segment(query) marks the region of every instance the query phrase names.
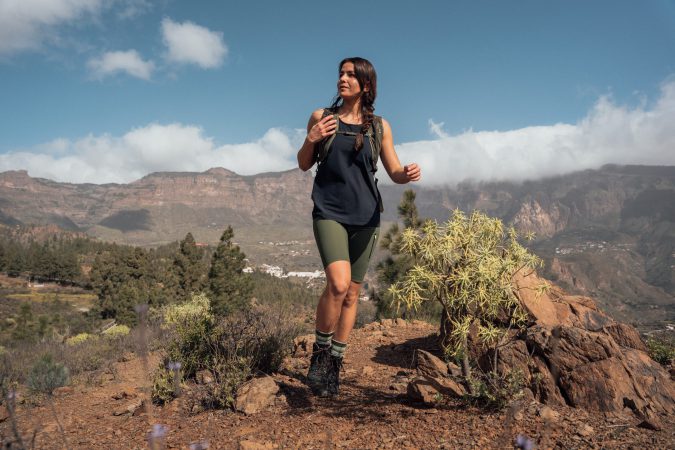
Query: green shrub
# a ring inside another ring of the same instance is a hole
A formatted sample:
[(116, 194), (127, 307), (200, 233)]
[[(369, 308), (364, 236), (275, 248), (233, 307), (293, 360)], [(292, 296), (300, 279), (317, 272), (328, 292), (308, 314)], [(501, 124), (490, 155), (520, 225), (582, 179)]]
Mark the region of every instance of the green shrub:
[(41, 357), (33, 366), (30, 371), (27, 382), (29, 389), (33, 392), (47, 395), (51, 395), (56, 388), (64, 386), (68, 383), (69, 373), (68, 369), (62, 364), (55, 362), (50, 354), (46, 354)]
[(525, 376), (520, 369), (516, 369), (501, 375), (494, 371), (474, 375), (469, 381), (471, 385), (469, 399), (484, 406), (493, 407), (497, 409), (502, 409), (510, 402), (523, 396), (523, 390), (526, 386)]
[(216, 408), (231, 408), (234, 404), (236, 391), (240, 385), (250, 378), (251, 374), (251, 359), (246, 357), (236, 356), (215, 358), (211, 368), (212, 373), (214, 376), (214, 382), (208, 385), (208, 406)]
[(115, 325), (105, 330), (102, 334), (107, 337), (114, 338), (125, 336), (129, 335), (130, 331), (129, 327), (125, 325)]
[(189, 304), (169, 308), (170, 314), (166, 323), (171, 326), (172, 333), (164, 348), (166, 354), (161, 366), (154, 374), (152, 398), (155, 403), (164, 403), (175, 396), (175, 388), (171, 381), (174, 375), (167, 367), (179, 363), (185, 380), (193, 379), (199, 370), (208, 370), (213, 374), (214, 382), (208, 385), (207, 407), (229, 407), (233, 404), (236, 388), (257, 372), (271, 373), (279, 369), (284, 358), (291, 349), (292, 339), (299, 334), (300, 326), (289, 314), (263, 307), (239, 312), (215, 322), (209, 310), (208, 297), (195, 295)]
[(650, 337), (647, 341), (650, 357), (662, 365), (667, 366), (675, 359), (675, 338), (670, 338), (658, 336), (656, 337)]
[(66, 345), (71, 346), (79, 345), (80, 344), (90, 339), (92, 339), (96, 338), (96, 336), (88, 333), (81, 333), (66, 339)]
[(163, 365), (156, 369), (153, 375), (152, 388), (152, 401), (158, 404), (164, 404), (172, 400), (176, 396), (175, 389), (174, 371), (171, 371)]

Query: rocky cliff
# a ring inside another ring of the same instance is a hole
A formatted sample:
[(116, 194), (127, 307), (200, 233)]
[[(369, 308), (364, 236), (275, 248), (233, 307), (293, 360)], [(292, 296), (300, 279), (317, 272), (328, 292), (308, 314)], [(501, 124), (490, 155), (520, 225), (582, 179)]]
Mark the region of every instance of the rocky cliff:
[[(543, 274), (571, 292), (593, 296), (602, 307), (621, 320), (642, 323), (675, 321), (675, 167), (607, 166), (599, 170), (588, 170), (558, 177), (520, 183), (464, 183), (454, 187), (415, 188), (421, 216), (445, 220), (452, 209), (479, 209), (516, 226), (520, 231), (534, 231), (538, 238), (530, 247), (547, 262)], [(30, 177), (24, 170), (0, 173), (0, 224), (56, 224), (66, 229), (82, 231), (104, 239), (141, 245), (154, 245), (180, 239), (190, 230), (200, 241), (215, 242), (228, 224), (235, 226), (236, 237), (248, 255), (261, 262), (283, 263), (295, 269), (312, 270), (319, 264), (313, 241), (310, 221), (312, 176), (299, 170), (243, 176), (222, 168), (214, 168), (202, 173), (177, 172), (152, 174), (129, 184), (71, 184)], [(382, 186), (386, 221), (396, 221), (396, 207), (406, 186)]]

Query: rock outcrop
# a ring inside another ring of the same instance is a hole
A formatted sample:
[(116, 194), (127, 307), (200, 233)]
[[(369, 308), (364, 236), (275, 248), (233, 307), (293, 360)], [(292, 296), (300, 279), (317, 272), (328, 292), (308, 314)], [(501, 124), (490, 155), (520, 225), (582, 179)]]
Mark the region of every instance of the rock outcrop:
[[(530, 315), (532, 322), (525, 332), (515, 336), (504, 348), (500, 349), (498, 371), (521, 370), (530, 384), (536, 398), (546, 404), (563, 404), (595, 411), (618, 411), (628, 408), (651, 425), (658, 428), (658, 414), (672, 414), (675, 410), (675, 385), (666, 370), (650, 358), (637, 330), (628, 325), (617, 322), (599, 310), (591, 298), (566, 294), (555, 286), (538, 296), (535, 287), (544, 281), (532, 273), (526, 276), (518, 275), (515, 280), (521, 303)], [(491, 355), (485, 354), (482, 360), (486, 366)]]

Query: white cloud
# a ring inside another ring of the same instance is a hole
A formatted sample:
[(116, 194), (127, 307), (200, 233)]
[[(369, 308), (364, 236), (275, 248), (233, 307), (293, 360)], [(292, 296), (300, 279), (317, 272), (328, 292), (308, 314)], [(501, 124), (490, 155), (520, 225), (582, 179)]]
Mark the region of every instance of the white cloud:
[(480, 180), (501, 180), (516, 181), (558, 175), (586, 169), (598, 168), (605, 164), (675, 165), (675, 79), (662, 85), (660, 98), (649, 108), (644, 102), (637, 107), (631, 108), (615, 104), (610, 97), (601, 97), (585, 117), (576, 124), (557, 124), (549, 126), (536, 126), (502, 132), (496, 131), (468, 131), (450, 137), (442, 129), (442, 125), (430, 121), (430, 131), (438, 139), (405, 143), (397, 146), (397, 153), (402, 163), (416, 162), (422, 167), (424, 184), (453, 184), (467, 179)]
[(103, 0), (0, 0), (0, 55), (10, 55), (26, 50), (39, 48), (42, 43), (50, 38), (56, 26), (72, 22), (88, 14), (97, 14), (103, 7)]
[(125, 72), (130, 75), (142, 79), (149, 80), (154, 69), (154, 63), (151, 61), (144, 61), (135, 49), (126, 51), (121, 51), (107, 52), (98, 58), (94, 58), (88, 61), (87, 65), (95, 77), (101, 78), (110, 75), (121, 72)]
[[(423, 184), (452, 184), (466, 179), (483, 180), (512, 180), (534, 179), (602, 166), (609, 163), (628, 164), (675, 165), (675, 80), (663, 84), (660, 96), (653, 105), (642, 104), (634, 108), (617, 105), (609, 97), (600, 98), (588, 114), (576, 124), (559, 124), (548, 126), (536, 126), (503, 132), (491, 131), (469, 131), (453, 136), (444, 132), (441, 125), (430, 121), (430, 128), (436, 138), (432, 140), (403, 143), (396, 147), (401, 163), (417, 162), (423, 169)], [(203, 171), (213, 167), (224, 167), (244, 175), (270, 171), (286, 170), (296, 167), (296, 153), (304, 138), (304, 130), (269, 129), (261, 138), (249, 143), (218, 145), (200, 127), (176, 123), (167, 125), (153, 124), (132, 130), (119, 137), (109, 135), (87, 136), (77, 140), (58, 139), (35, 147), (29, 151), (15, 151), (0, 155), (0, 171), (26, 169), (30, 175), (62, 181), (103, 183), (132, 181), (154, 171)], [(383, 169), (379, 173), (383, 182), (389, 180)]]
[(258, 140), (248, 143), (217, 146), (199, 127), (175, 123), (167, 125), (153, 124), (132, 130), (120, 137), (108, 135), (94, 136), (90, 135), (75, 141), (60, 139), (38, 146), (34, 151), (18, 151), (0, 155), (0, 171), (20, 169), (26, 169), (31, 176), (77, 183), (89, 182), (93, 183), (128, 182), (141, 178), (151, 172), (162, 171), (203, 171), (213, 167), (224, 167), (245, 175), (268, 171), (285, 170), (292, 167), (297, 149), (304, 137), (299, 131), (282, 131), (278, 129), (270, 129)]
[(220, 67), (228, 53), (228, 49), (223, 40), (223, 34), (195, 24), (191, 22), (178, 23), (166, 18), (162, 22), (162, 30), (163, 40), (167, 48), (167, 59), (172, 62), (184, 64), (196, 64), (205, 69)]

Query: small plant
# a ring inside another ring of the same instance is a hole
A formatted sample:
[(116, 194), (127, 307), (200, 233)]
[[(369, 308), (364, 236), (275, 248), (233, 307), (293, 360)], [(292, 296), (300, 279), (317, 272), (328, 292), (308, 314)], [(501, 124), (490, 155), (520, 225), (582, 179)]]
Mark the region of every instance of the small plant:
[(116, 338), (129, 335), (131, 329), (127, 326), (122, 324), (123, 325), (115, 325), (109, 328), (102, 332), (102, 335), (109, 338)]
[(66, 345), (71, 346), (75, 346), (80, 344), (86, 341), (91, 339), (96, 338), (96, 336), (88, 333), (81, 333), (66, 339)]
[(32, 392), (51, 396), (54, 390), (67, 384), (69, 379), (69, 370), (62, 364), (55, 362), (50, 354), (46, 354), (39, 359), (33, 366), (30, 371), (27, 381), (28, 387)]
[(474, 375), (470, 380), (471, 386), (471, 393), (469, 398), (473, 401), (486, 406), (501, 409), (514, 400), (521, 398), (523, 390), (526, 386), (525, 378), (523, 372), (517, 368), (503, 375), (499, 375), (496, 371), (492, 371), (478, 375)]
[(651, 337), (646, 341), (649, 351), (649, 356), (663, 366), (668, 366), (675, 358), (675, 338), (659, 336), (660, 337)]
[(67, 449), (71, 447), (70, 446), (52, 399), (52, 395), (55, 389), (64, 386), (68, 383), (69, 375), (68, 369), (62, 364), (55, 362), (50, 354), (44, 354), (35, 364), (31, 369), (27, 382), (29, 388), (32, 392), (46, 395), (49, 404), (52, 410), (53, 415), (56, 420), (60, 433)]

